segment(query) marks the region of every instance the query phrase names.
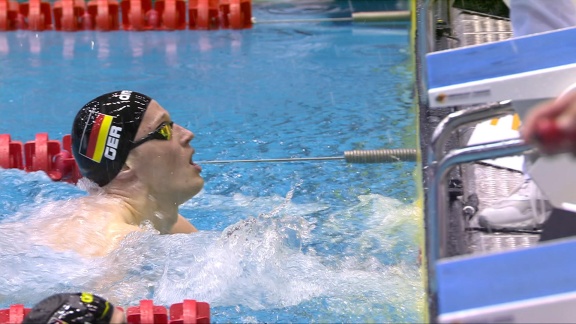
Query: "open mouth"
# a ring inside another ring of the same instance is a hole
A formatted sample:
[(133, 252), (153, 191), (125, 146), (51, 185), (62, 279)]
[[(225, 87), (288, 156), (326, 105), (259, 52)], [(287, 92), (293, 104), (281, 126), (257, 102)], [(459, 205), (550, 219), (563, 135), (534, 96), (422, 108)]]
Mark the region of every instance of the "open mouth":
[(191, 165), (199, 171), (197, 172), (201, 172), (202, 171), (202, 167), (199, 165), (195, 163), (194, 162), (192, 159), (192, 155), (194, 154), (191, 154), (189, 162), (190, 164)]
[(202, 171), (202, 167), (200, 165), (196, 164), (195, 163), (191, 161), (190, 164), (200, 172)]

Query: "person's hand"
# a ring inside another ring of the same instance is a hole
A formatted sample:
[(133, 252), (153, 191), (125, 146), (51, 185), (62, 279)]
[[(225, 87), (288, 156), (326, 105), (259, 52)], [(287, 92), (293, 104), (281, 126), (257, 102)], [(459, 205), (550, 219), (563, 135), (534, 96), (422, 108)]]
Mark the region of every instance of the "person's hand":
[(526, 142), (535, 145), (543, 154), (554, 154), (570, 152), (576, 156), (576, 91), (572, 91), (554, 100), (549, 101), (534, 108), (529, 112), (526, 118), (523, 122), (521, 131), (522, 137)]

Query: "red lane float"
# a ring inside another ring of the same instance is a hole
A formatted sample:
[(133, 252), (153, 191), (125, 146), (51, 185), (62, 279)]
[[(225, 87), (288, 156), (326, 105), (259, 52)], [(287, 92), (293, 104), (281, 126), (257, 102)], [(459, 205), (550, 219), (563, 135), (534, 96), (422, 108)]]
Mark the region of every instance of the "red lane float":
[(17, 323), (17, 324), (21, 323), (26, 315), (30, 312), (31, 308), (26, 308), (21, 304), (14, 304), (16, 305), (11, 305), (9, 309), (0, 309), (0, 323), (4, 324), (5, 323)]
[(128, 323), (140, 324), (141, 323), (157, 323), (168, 324), (168, 316), (166, 308), (162, 306), (155, 306), (152, 300), (141, 300), (139, 306), (128, 307), (126, 314)]
[(221, 0), (220, 5), (220, 10), (221, 14), (220, 19), (222, 28), (243, 29), (252, 27), (251, 3), (250, 0)]
[(83, 20), (85, 16), (84, 15), (86, 11), (86, 5), (84, 0), (58, 0), (54, 2), (53, 12), (54, 16), (54, 26), (55, 30), (60, 31), (74, 31), (83, 30), (85, 25)]
[(64, 181), (75, 184), (81, 177), (78, 166), (71, 153), (71, 136), (67, 135), (63, 137), (62, 144), (56, 140), (49, 140), (47, 133), (38, 133), (33, 141), (28, 141), (23, 145), (18, 141), (12, 141), (9, 135), (5, 134), (0, 134), (0, 168), (10, 169), (13, 168), (23, 170), (28, 172), (43, 171), (54, 181)]
[(25, 21), (25, 26), (27, 26), (27, 29), (34, 31), (39, 31), (50, 30), (53, 28), (52, 23), (52, 19), (51, 6), (49, 2), (38, 0), (31, 0), (27, 3), (20, 3), (20, 14), (24, 17)]
[[(170, 306), (169, 311), (163, 306), (154, 305), (153, 300), (141, 300), (139, 306), (128, 307), (126, 311), (127, 318), (127, 322), (131, 324), (199, 324), (210, 323), (210, 307), (208, 303), (204, 302), (198, 302), (194, 300), (185, 300), (181, 303), (173, 304)], [(7, 309), (0, 309), (0, 324), (20, 324), (31, 309), (25, 307), (21, 304), (16, 304)]]
[(219, 12), (219, 0), (189, 0), (189, 29), (206, 30), (210, 30), (219, 29), (220, 25)]
[(51, 30), (64, 31), (94, 30), (107, 31), (119, 30), (121, 21), (122, 29), (133, 31), (158, 30), (182, 30), (187, 28), (192, 30), (243, 29), (252, 27), (252, 19), (251, 0), (188, 0), (188, 4), (183, 0), (156, 0), (153, 7), (152, 0), (121, 0), (121, 6), (117, 0), (56, 0), (52, 6), (49, 1), (41, 0), (30, 0), (20, 3), (15, 0), (0, 0), (0, 31), (6, 31), (20, 29), (27, 29), (35, 31)]
[(155, 4), (155, 8), (158, 13), (159, 21), (159, 29), (166, 30), (182, 30), (186, 28), (186, 3), (182, 0), (156, 0)]
[(18, 29), (18, 20), (20, 13), (20, 5), (17, 1), (11, 0), (0, 0), (0, 31), (7, 31), (14, 30)]
[[(142, 31), (154, 29), (158, 28), (158, 23), (157, 14), (153, 8), (152, 10), (152, 2), (149, 0), (124, 0), (121, 2), (122, 20), (122, 26), (124, 30)], [(156, 19), (153, 18), (155, 14)]]
[(179, 303), (171, 305), (170, 310), (170, 324), (182, 324), (191, 323), (206, 324), (210, 323), (210, 307), (208, 303), (202, 302), (198, 302), (194, 300), (184, 300), (183, 303)]
[(40, 171), (45, 171), (51, 179), (58, 181), (61, 180), (62, 176), (61, 172), (55, 168), (53, 161), (55, 157), (60, 151), (60, 142), (48, 139), (48, 134), (44, 133), (40, 133), (36, 135), (35, 141), (29, 141), (24, 144), (25, 170), (29, 172)]
[(117, 1), (113, 0), (90, 0), (88, 3), (87, 10), (89, 15), (91, 19), (91, 24), (89, 29), (94, 29), (100, 31), (112, 31), (119, 30), (119, 5)]
[(14, 168), (22, 170), (24, 169), (22, 143), (18, 141), (11, 141), (10, 135), (6, 134), (0, 134), (0, 168), (11, 169), (9, 168)]
[(76, 184), (82, 176), (79, 170), (79, 168), (72, 154), (71, 143), (71, 135), (68, 134), (63, 137), (62, 142), (62, 146), (63, 150), (55, 156), (54, 161), (54, 166), (56, 170), (59, 170), (62, 175), (61, 180), (74, 184)]

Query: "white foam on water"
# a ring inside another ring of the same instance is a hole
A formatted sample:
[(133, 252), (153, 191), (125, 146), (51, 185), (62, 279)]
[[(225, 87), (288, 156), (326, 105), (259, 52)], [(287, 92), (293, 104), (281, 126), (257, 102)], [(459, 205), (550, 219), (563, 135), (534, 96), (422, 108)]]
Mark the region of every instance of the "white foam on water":
[[(424, 292), (417, 262), (417, 208), (380, 195), (360, 196), (357, 204), (347, 209), (334, 211), (320, 204), (299, 205), (291, 201), (292, 190), (286, 197), (211, 196), (202, 198), (221, 202), (215, 213), (239, 206), (240, 219), (221, 232), (203, 231), (193, 234), (160, 235), (151, 228), (144, 232), (135, 232), (128, 236), (116, 250), (106, 257), (88, 259), (71, 252), (55, 251), (41, 244), (41, 232), (46, 229), (33, 224), (57, 224), (59, 218), (66, 217), (57, 206), (74, 203), (49, 200), (37, 205), (22, 207), (14, 217), (8, 217), (0, 225), (0, 302), (2, 306), (18, 303), (30, 305), (52, 293), (83, 290), (102, 295), (119, 305), (137, 305), (141, 299), (154, 299), (156, 304), (167, 305), (189, 299), (209, 302), (212, 307), (240, 305), (254, 310), (289, 307), (324, 297), (324, 311), (339, 314), (373, 314), (391, 311), (386, 307), (405, 308), (408, 314), (418, 308)], [(193, 203), (189, 202), (183, 208), (192, 208)]]

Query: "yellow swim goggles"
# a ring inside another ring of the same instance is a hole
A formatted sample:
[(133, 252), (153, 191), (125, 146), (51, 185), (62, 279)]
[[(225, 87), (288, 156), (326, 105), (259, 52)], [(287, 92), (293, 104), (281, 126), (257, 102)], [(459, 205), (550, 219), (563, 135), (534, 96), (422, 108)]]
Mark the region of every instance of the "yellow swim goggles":
[(137, 141), (133, 141), (131, 149), (133, 149), (142, 144), (150, 140), (156, 139), (159, 140), (170, 140), (172, 137), (173, 125), (173, 121), (169, 122), (164, 122), (157, 128), (141, 139)]

